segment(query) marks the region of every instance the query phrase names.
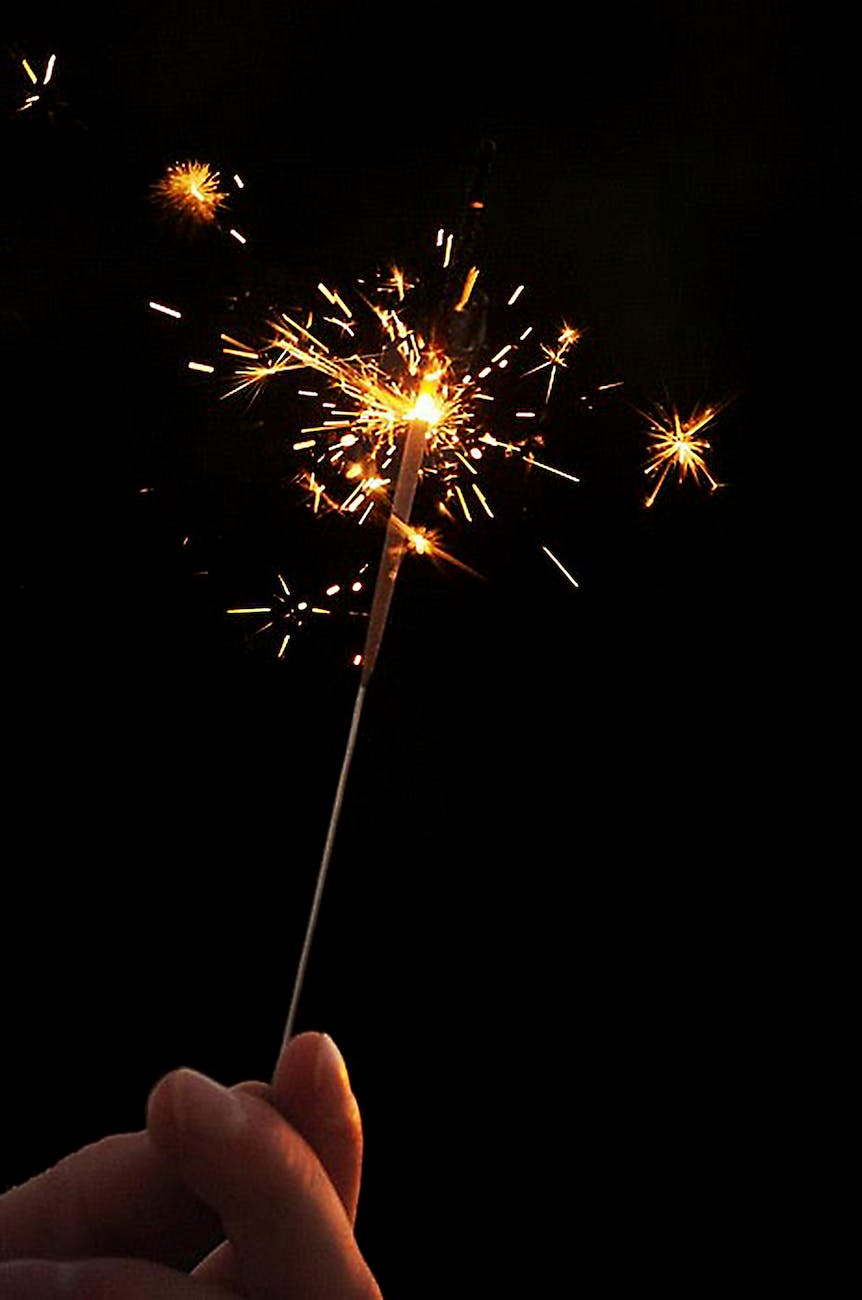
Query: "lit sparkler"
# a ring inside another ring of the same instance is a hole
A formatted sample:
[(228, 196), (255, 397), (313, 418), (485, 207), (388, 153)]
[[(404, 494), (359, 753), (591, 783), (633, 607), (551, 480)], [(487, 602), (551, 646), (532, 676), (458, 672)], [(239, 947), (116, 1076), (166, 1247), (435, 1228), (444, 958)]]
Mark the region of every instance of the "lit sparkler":
[[(536, 434), (515, 435), (505, 411), (499, 416), (489, 382), (507, 370), (532, 330), (491, 348), (485, 345), (485, 317), (474, 296), (480, 269), (472, 262), (479, 217), (484, 207), (483, 187), (493, 155), (483, 151), (458, 240), (439, 231), (436, 246), (443, 249), (443, 280), (436, 297), (413, 316), (410, 295), (416, 290), (402, 274), (394, 272), (386, 287), (398, 302), (360, 296), (383, 332), (382, 344), (368, 355), (352, 349), (347, 356), (312, 332), (312, 317), (302, 324), (284, 315), (272, 322), (269, 341), (241, 370), (233, 392), (268, 381), (272, 375), (297, 370), (319, 372), (338, 399), (327, 404), (328, 417), (302, 430), (318, 467), (342, 472), (352, 486), (338, 508), (365, 501), (364, 485), (380, 482), (400, 448), (400, 460), (371, 607), (360, 680), (284, 1034), (285, 1042), (291, 1037), (368, 685), (377, 659), (400, 566), (407, 548), (423, 553), (434, 547), (430, 534), (410, 523), (418, 484), (436, 483), (438, 508), (450, 517), (456, 501), (465, 520), (472, 521), (466, 489), (470, 486), (486, 515), (494, 517), (486, 495), (477, 482), (478, 467), (489, 447), (551, 470), (531, 455)], [(323, 319), (352, 341), (357, 319), (341, 295), (319, 286), (332, 311)], [(551, 382), (578, 333), (566, 326), (555, 350), (544, 349), (547, 360), (527, 373), (551, 365)], [(522, 285), (508, 295), (508, 307), (520, 300)], [(535, 412), (522, 409), (515, 418), (533, 419)]]
[[(371, 601), (357, 693), (285, 1029), (285, 1041), (291, 1037), (368, 685), (376, 665), (401, 564), (407, 551), (448, 559), (434, 531), (411, 520), (416, 496), (452, 522), (473, 523), (477, 517), (494, 518), (492, 495), (483, 473), (488, 458), (517, 459), (532, 468), (578, 482), (573, 475), (538, 458), (543, 424), (556, 375), (581, 332), (565, 324), (554, 346), (539, 343), (540, 359), (536, 364), (532, 325), (513, 322), (497, 338), (487, 339), (487, 299), (474, 253), (492, 153), (483, 149), (459, 234), (437, 232), (438, 261), (427, 281), (393, 267), (371, 284), (360, 280), (346, 293), (322, 283), (317, 286), (320, 297), (315, 310), (273, 311), (260, 338), (249, 341), (223, 331), (218, 342), (223, 364), (231, 373), (224, 396), (258, 395), (288, 375), (296, 378), (296, 398), (312, 406), (291, 447), (304, 463), (294, 479), (307, 493), (314, 513), (329, 511), (363, 524), (374, 515), (386, 515), (386, 531)], [(280, 593), (264, 605), (240, 606), (229, 613), (265, 619), (259, 631), (277, 630), (283, 658), (294, 630), (309, 616), (327, 610), (298, 604), (282, 577)], [(540, 408), (499, 399), (499, 390), (546, 369), (550, 372)], [(188, 195), (188, 176), (169, 173), (161, 191), (165, 202), (197, 216), (200, 198)], [(524, 286), (519, 284), (505, 293), (506, 312), (523, 311)], [(213, 372), (213, 358), (188, 363), (197, 371)], [(550, 558), (575, 586), (575, 579), (545, 547)], [(151, 302), (152, 309), (166, 316), (176, 311)]]
[(657, 481), (645, 500), (645, 506), (652, 507), (671, 469), (677, 466), (679, 484), (689, 475), (696, 484), (701, 481), (700, 476), (706, 479), (712, 492), (722, 485), (711, 476), (705, 460), (705, 453), (711, 449), (711, 444), (705, 439), (698, 436), (716, 417), (720, 408), (710, 406), (693, 412), (687, 420), (683, 421), (675, 407), (658, 406), (655, 415), (642, 413), (649, 424), (648, 434), (650, 449), (650, 457), (644, 469), (646, 476), (657, 476)]

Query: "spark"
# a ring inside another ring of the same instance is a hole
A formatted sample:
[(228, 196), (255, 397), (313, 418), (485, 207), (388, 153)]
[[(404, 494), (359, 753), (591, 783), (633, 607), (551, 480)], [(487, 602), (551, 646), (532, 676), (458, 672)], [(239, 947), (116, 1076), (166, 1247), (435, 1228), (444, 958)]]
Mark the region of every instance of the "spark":
[(466, 277), (459, 300), (453, 309), (457, 312), (462, 312), (467, 305), (480, 272), (478, 267), (471, 267)]
[(579, 584), (559, 560), (550, 550), (547, 546), (542, 545), (541, 549), (564, 575), (573, 586), (578, 588)]
[(181, 312), (177, 310), (153, 301), (149, 301), (148, 306), (153, 310), (178, 319), (181, 318)]
[(669, 473), (675, 465), (678, 469), (678, 483), (690, 476), (695, 483), (699, 483), (701, 474), (707, 481), (712, 492), (722, 485), (711, 476), (706, 464), (705, 455), (712, 447), (707, 440), (697, 436), (715, 419), (721, 408), (709, 406), (695, 410), (687, 420), (683, 421), (675, 407), (657, 406), (655, 414), (640, 412), (648, 422), (649, 458), (644, 470), (646, 476), (658, 476), (655, 485), (643, 503), (649, 508), (653, 505)]
[(219, 210), (225, 203), (227, 196), (219, 187), (219, 173), (211, 169), (209, 164), (195, 161), (170, 165), (161, 179), (152, 186), (152, 197), (165, 213), (172, 215), (187, 227), (214, 224)]
[(554, 474), (574, 482), (580, 482), (579, 478), (569, 473), (540, 461), (531, 456), (527, 456), (526, 462), (549, 473)]
[(582, 335), (581, 331), (564, 323), (555, 348), (546, 344), (540, 344), (541, 351), (546, 357), (545, 361), (525, 372), (525, 377), (545, 369), (550, 369), (545, 399), (545, 404), (549, 402), (554, 380), (558, 370), (566, 367), (567, 363), (564, 359), (567, 353), (580, 339)]

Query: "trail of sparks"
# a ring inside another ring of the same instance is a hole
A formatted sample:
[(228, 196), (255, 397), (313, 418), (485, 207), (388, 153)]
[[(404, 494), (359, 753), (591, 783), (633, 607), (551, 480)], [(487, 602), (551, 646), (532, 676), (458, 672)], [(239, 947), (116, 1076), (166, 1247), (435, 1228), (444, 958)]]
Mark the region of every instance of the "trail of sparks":
[(573, 586), (578, 589), (579, 585), (576, 580), (555, 555), (550, 550), (547, 546), (542, 545), (541, 549), (550, 559), (554, 564), (564, 575)]
[(655, 415), (642, 412), (650, 427), (648, 433), (650, 456), (644, 470), (646, 476), (658, 476), (655, 485), (643, 503), (649, 508), (653, 505), (669, 473), (677, 466), (679, 484), (689, 475), (696, 484), (701, 482), (700, 476), (706, 479), (712, 492), (722, 485), (711, 476), (705, 460), (705, 453), (711, 449), (711, 443), (697, 436), (716, 418), (720, 408), (710, 407), (694, 411), (688, 419), (683, 421), (675, 407), (658, 406)]

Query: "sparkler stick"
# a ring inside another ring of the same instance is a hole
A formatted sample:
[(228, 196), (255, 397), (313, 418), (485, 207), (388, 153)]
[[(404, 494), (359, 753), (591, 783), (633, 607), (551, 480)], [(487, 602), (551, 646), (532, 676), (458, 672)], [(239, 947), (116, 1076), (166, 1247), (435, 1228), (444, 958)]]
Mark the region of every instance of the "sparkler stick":
[(427, 423), (416, 418), (409, 426), (373, 597), (363, 656), (362, 673), (354, 705), (350, 728), (330, 817), (327, 833), (294, 986), (283, 1039), (285, 1045), (291, 1038), (329, 867), (368, 684), (374, 669), (383, 636), (397, 576), (407, 545), (406, 534), (423, 455)]
[[(362, 661), (362, 671), (307, 925), (283, 1037), (283, 1045), (291, 1039), (330, 862), (367, 689), (376, 664), (401, 563), (411, 536), (410, 519), (429, 429), (441, 415), (434, 401), (434, 391), (443, 371), (435, 368), (425, 371), (408, 427), (373, 595)], [(469, 290), (453, 305), (450, 297), (453, 274), (461, 271), (466, 259), (472, 254), (484, 201), (484, 187), (490, 173), (494, 150), (491, 142), (483, 142), (480, 148), (455, 259), (447, 262), (447, 273), (442, 287), (437, 318), (432, 327), (432, 359), (447, 312), (460, 311)], [(476, 275), (468, 272), (471, 290)]]

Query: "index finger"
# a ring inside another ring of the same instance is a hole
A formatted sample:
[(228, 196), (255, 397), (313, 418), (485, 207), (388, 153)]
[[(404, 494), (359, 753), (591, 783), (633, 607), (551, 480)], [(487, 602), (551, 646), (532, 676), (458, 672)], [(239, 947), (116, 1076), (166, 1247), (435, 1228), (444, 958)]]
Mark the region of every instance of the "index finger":
[(344, 1295), (352, 1300), (379, 1300), (379, 1291), (357, 1247), (347, 1213), (320, 1161), (304, 1139), (273, 1107), (258, 1098), (233, 1094), (191, 1071), (179, 1071), (163, 1079), (150, 1098), (148, 1123), (155, 1142), (168, 1153), (179, 1174), (196, 1193), (217, 1211), (236, 1256), (238, 1274), (245, 1288), (261, 1300), (274, 1300), (293, 1293), (307, 1300)]

